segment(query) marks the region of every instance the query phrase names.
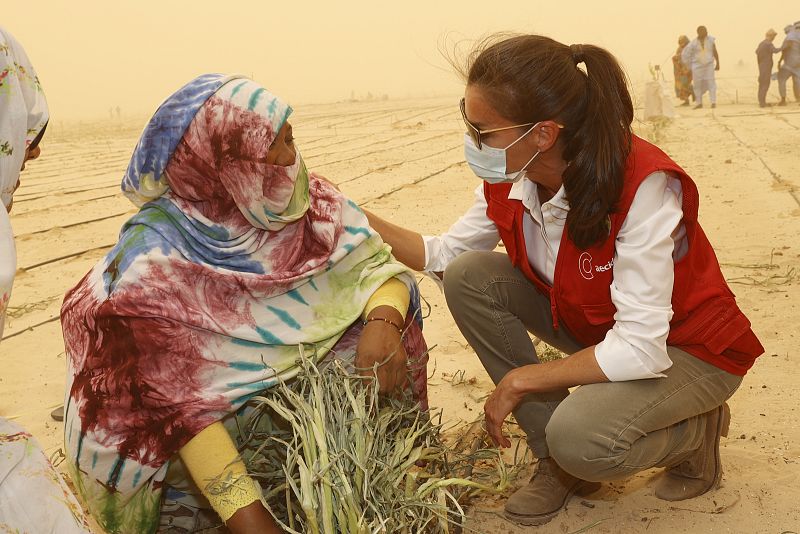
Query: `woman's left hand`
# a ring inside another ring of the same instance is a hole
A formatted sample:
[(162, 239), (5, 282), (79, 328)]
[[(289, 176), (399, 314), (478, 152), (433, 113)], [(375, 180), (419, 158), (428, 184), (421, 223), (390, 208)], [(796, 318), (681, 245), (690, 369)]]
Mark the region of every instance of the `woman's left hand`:
[[(395, 325), (403, 325), (401, 314), (392, 308), (381, 306), (371, 313), (370, 317), (383, 317), (389, 320), (393, 324), (380, 320), (369, 321), (364, 327), (357, 348), (357, 352), (354, 364), (359, 370), (359, 374), (363, 376), (375, 377), (378, 382), (380, 393), (390, 393), (397, 389), (405, 388), (408, 382), (407, 355), (401, 339), (401, 334)], [(377, 364), (377, 373), (372, 369)]]
[(505, 419), (522, 401), (525, 396), (531, 393), (560, 390), (580, 385), (608, 382), (608, 378), (598, 364), (595, 354), (595, 345), (579, 350), (568, 357), (543, 363), (525, 365), (511, 370), (501, 380), (486, 402), (484, 408), (487, 431), (495, 444), (504, 447), (511, 447), (511, 442), (502, 434), (502, 426)]
[(531, 366), (526, 366), (511, 370), (503, 377), (487, 400), (484, 406), (486, 430), (496, 446), (511, 447), (511, 442), (503, 433), (502, 427), (506, 418), (522, 400), (524, 396), (514, 385), (516, 380)]

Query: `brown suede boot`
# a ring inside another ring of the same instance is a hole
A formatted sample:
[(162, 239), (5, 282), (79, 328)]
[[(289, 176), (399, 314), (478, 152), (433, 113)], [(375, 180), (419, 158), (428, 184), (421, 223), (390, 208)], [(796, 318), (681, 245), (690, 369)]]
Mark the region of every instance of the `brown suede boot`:
[(540, 525), (546, 523), (555, 517), (567, 503), (573, 494), (586, 495), (598, 490), (602, 484), (598, 482), (587, 482), (574, 477), (562, 470), (552, 458), (544, 458), (539, 460), (535, 471), (528, 485), (517, 490), (508, 500), (505, 506), (505, 516), (510, 520), (523, 525)]
[(706, 427), (704, 440), (699, 449), (691, 453), (679, 463), (668, 468), (656, 485), (655, 494), (658, 498), (669, 501), (677, 501), (696, 497), (718, 487), (722, 476), (722, 470), (719, 447), (720, 436), (727, 436), (730, 420), (730, 410), (726, 402), (721, 406), (704, 414), (706, 418)]

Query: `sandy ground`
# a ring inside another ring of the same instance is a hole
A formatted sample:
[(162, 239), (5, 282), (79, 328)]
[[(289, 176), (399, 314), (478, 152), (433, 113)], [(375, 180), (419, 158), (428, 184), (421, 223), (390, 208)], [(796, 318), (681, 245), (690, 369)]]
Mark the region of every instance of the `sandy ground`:
[[(685, 110), (665, 128), (637, 122), (639, 133), (656, 141), (696, 179), (701, 193), (701, 223), (713, 241), (726, 276), (767, 349), (730, 403), (733, 413), (730, 437), (722, 441), (725, 476), (720, 490), (685, 503), (667, 503), (654, 498), (652, 485), (656, 471), (646, 472), (622, 483), (608, 484), (590, 498), (574, 499), (566, 511), (544, 527), (522, 529), (499, 518), (503, 499), (487, 499), (473, 507), (471, 527), (480, 532), (649, 532), (800, 532), (800, 429), (794, 367), (798, 359), (800, 269), (800, 106), (761, 110), (752, 103), (736, 103), (723, 92), (718, 110)], [(17, 196), (12, 219), (17, 237), (19, 268), (5, 334), (0, 351), (0, 415), (14, 419), (34, 433), (49, 454), (60, 447), (63, 428), (47, 414), (62, 401), (65, 363), (58, 313), (63, 295), (115, 241), (121, 223), (135, 211), (117, 188), (144, 119), (113, 122), (51, 125), (41, 159), (30, 165)], [(461, 123), (455, 98), (406, 101), (366, 102), (306, 106), (297, 111), (293, 121), (302, 153), (310, 168), (330, 178), (357, 202), (396, 222), (429, 234), (443, 232), (470, 204), (477, 181), (463, 162)], [(471, 421), (480, 414), (483, 399), (493, 386), (455, 325), (435, 284), (423, 279), (420, 287), (433, 308), (424, 328), (432, 351), (431, 399), (449, 421)], [(460, 370), (473, 384), (452, 385), (446, 378)]]

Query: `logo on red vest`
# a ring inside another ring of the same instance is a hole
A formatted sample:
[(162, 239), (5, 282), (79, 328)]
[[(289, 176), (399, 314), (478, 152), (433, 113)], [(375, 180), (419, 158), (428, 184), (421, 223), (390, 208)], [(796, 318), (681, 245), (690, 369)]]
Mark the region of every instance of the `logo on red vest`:
[(582, 277), (587, 280), (593, 279), (595, 272), (600, 273), (606, 272), (612, 269), (614, 263), (613, 258), (603, 265), (592, 265), (593, 258), (588, 252), (584, 252), (579, 256), (578, 265), (579, 271)]

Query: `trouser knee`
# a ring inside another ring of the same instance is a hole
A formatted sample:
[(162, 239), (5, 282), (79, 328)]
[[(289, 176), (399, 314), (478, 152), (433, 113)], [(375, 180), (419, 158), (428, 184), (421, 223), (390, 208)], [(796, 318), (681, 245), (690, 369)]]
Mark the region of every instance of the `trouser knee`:
[(557, 408), (545, 429), (547, 445), (551, 456), (563, 470), (577, 478), (588, 481), (605, 481), (624, 477), (628, 473), (616, 475), (614, 470), (622, 463), (623, 451), (609, 450), (608, 439), (592, 427), (591, 423), (578, 416), (561, 411)]
[(461, 254), (448, 264), (443, 275), (443, 281), (444, 293), (449, 307), (453, 311), (463, 299), (474, 297), (476, 292), (482, 291), (493, 274), (493, 270), (490, 266), (495, 253), (480, 251), (469, 251)]

